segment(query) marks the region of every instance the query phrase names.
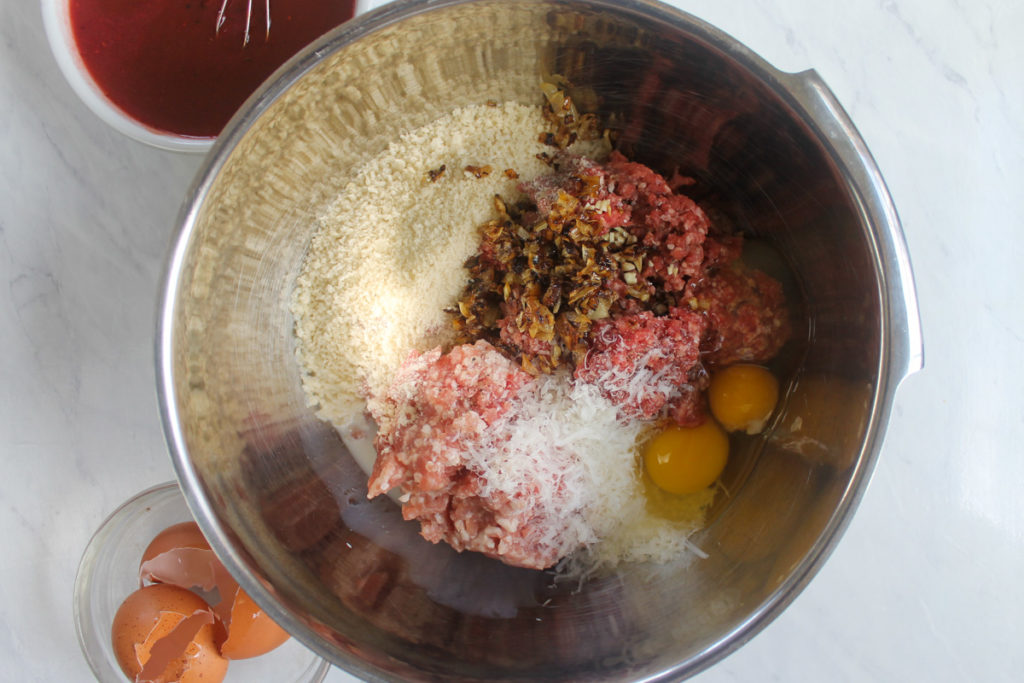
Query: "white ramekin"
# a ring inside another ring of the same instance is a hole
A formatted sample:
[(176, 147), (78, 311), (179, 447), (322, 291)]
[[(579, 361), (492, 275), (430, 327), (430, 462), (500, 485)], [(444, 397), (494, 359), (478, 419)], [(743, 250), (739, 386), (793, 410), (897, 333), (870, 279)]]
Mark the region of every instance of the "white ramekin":
[(83, 103), (102, 120), (116, 130), (138, 141), (163, 149), (181, 152), (204, 153), (210, 149), (215, 138), (182, 136), (157, 130), (143, 124), (130, 116), (109, 100), (92, 78), (77, 49), (69, 17), (69, 0), (41, 0), (42, 12), (46, 34), (53, 54), (65, 78)]
[[(110, 100), (92, 78), (76, 46), (69, 15), (69, 0), (41, 0), (42, 13), (46, 33), (51, 49), (61, 71), (73, 90), (87, 107), (102, 120), (116, 130), (136, 140), (158, 148), (180, 152), (206, 153), (211, 147), (216, 138), (184, 136), (162, 131), (149, 127), (130, 116)], [(378, 0), (357, 0), (355, 7), (356, 16), (382, 3)]]

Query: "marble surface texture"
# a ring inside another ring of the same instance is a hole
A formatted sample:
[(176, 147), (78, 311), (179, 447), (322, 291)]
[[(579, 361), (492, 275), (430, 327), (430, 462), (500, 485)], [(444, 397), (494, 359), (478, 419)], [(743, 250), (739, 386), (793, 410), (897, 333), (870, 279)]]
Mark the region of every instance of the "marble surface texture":
[[(915, 269), (926, 345), (926, 367), (900, 388), (884, 448), (870, 488), (838, 548), (812, 583), (780, 617), (742, 649), (694, 679), (706, 683), (733, 681), (1018, 681), (1024, 668), (1024, 494), (1024, 361), (1024, 40), (1024, 4), (1018, 0), (857, 0), (838, 4), (807, 0), (677, 0), (675, 4), (728, 32), (784, 71), (815, 67), (843, 103), (874, 154), (899, 209)], [(172, 478), (154, 394), (153, 339), (156, 289), (179, 204), (201, 158), (152, 149), (119, 135), (87, 110), (64, 81), (47, 45), (37, 1), (0, 0), (0, 402), (0, 450), (6, 474), (0, 478), (0, 679), (14, 681), (87, 681), (91, 676), (76, 641), (70, 602), (76, 566), (92, 531), (119, 503), (143, 488)], [(327, 679), (334, 683), (356, 680), (336, 669)]]

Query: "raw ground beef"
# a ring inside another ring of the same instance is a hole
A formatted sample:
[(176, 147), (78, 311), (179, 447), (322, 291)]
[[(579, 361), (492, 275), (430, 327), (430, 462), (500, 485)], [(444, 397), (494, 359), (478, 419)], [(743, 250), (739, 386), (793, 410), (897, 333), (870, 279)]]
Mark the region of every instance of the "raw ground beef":
[(703, 311), (707, 317), (709, 331), (705, 339), (703, 358), (708, 364), (722, 366), (738, 362), (765, 362), (775, 356), (790, 335), (790, 324), (781, 283), (759, 270), (744, 266), (741, 261), (734, 261), (727, 266), (712, 271), (710, 275), (693, 283), (688, 291), (690, 304), (696, 310)]
[(599, 236), (607, 233), (610, 228), (625, 225), (630, 221), (631, 208), (624, 197), (614, 192), (608, 173), (607, 167), (587, 158), (560, 152), (555, 159), (556, 172), (538, 177), (533, 181), (521, 184), (520, 189), (527, 194), (536, 206), (536, 215), (530, 214), (530, 219), (541, 220), (553, 219), (557, 222), (580, 215), (597, 226), (594, 235)]
[(629, 210), (628, 220), (622, 223), (649, 248), (642, 277), (657, 283), (664, 292), (682, 291), (688, 278), (699, 274), (704, 258), (703, 244), (709, 228), (709, 221), (698, 205), (686, 195), (675, 193), (663, 177), (643, 164), (628, 161), (621, 153), (613, 152), (606, 166), (611, 190)]
[[(526, 316), (530, 315), (530, 311), (525, 310), (520, 299), (511, 298), (501, 304), (502, 317), (498, 322), (500, 331), (499, 336), (500, 340), (511, 347), (529, 355), (550, 358), (554, 351), (554, 342), (552, 338), (530, 336), (528, 326), (524, 329), (520, 329), (520, 321)], [(547, 315), (543, 312), (538, 315)]]
[(534, 380), (483, 340), (471, 345), (459, 345), (443, 356), (439, 349), (423, 354), (413, 354), (401, 368), (384, 400), (371, 409), (379, 428), (376, 444), (378, 455), (368, 486), (371, 498), (401, 486), (404, 519), (420, 521), (422, 537), (433, 542), (444, 541), (457, 550), (474, 550), (516, 566), (539, 569), (548, 568), (580, 545), (570, 533), (552, 535), (570, 522), (557, 516), (558, 504), (548, 508), (534, 504), (534, 493), (550, 484), (537, 480), (543, 473), (533, 472), (534, 482), (520, 474), (512, 487), (489, 481), (481, 458), (494, 457), (501, 449), (501, 430), (495, 428), (519, 399), (519, 392)]
[(704, 316), (682, 309), (672, 309), (667, 316), (656, 317), (649, 312), (598, 321), (592, 332), (591, 351), (575, 371), (575, 379), (597, 385), (604, 395), (618, 405), (623, 419), (651, 419), (663, 414), (671, 415), (676, 422), (685, 425), (699, 424), (704, 418), (699, 389), (692, 374), (700, 369), (699, 347), (705, 328)]
[(537, 205), (537, 220), (543, 220), (564, 210), (566, 195), (581, 200), (573, 213), (598, 226), (595, 235), (601, 235), (616, 227), (625, 227), (646, 247), (645, 264), (641, 276), (667, 293), (684, 289), (687, 278), (700, 274), (704, 258), (703, 244), (709, 228), (708, 218), (697, 204), (685, 195), (675, 193), (663, 177), (645, 165), (627, 160), (620, 152), (612, 152), (607, 163), (602, 164), (577, 156), (563, 153), (556, 157), (557, 172), (524, 184), (520, 187)]

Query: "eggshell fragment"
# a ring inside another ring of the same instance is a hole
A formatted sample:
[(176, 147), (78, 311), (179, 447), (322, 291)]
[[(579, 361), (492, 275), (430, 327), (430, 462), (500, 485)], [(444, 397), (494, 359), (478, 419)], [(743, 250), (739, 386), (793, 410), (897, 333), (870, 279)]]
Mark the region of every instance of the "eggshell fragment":
[(142, 588), (129, 595), (119, 608), (112, 623), (111, 634), (114, 652), (119, 664), (126, 675), (137, 683), (217, 683), (223, 680), (229, 662), (220, 655), (215, 642), (213, 626), (215, 619), (207, 604), (198, 595), (176, 586), (157, 584)]
[(240, 587), (216, 556), (195, 522), (185, 522), (168, 527), (154, 538), (144, 552), (139, 569), (140, 585), (148, 581), (177, 587), (202, 591), (209, 604), (208, 610), (215, 616), (214, 637), (222, 656), (231, 659), (243, 659), (266, 653), (285, 642), (290, 637)]
[(148, 559), (172, 549), (185, 548), (210, 549), (210, 546), (195, 521), (186, 521), (168, 527), (155, 536), (143, 553), (143, 563)]
[(155, 537), (144, 551), (139, 569), (140, 585), (145, 582), (166, 583), (188, 589), (195, 588), (206, 592), (223, 589), (222, 595), (232, 595), (237, 585), (216, 556), (195, 522), (184, 522), (167, 528)]
[(227, 630), (227, 637), (220, 646), (221, 655), (229, 659), (244, 659), (264, 654), (276, 648), (289, 639), (290, 635), (274, 622), (252, 599), (246, 592), (239, 587), (232, 602)]

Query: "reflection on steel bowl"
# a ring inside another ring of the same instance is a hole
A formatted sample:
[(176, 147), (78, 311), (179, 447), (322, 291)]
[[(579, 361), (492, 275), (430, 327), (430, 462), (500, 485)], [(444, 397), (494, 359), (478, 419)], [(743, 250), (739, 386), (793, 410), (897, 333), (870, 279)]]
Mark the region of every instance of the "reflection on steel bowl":
[[(867, 483), (879, 450), (897, 384), (921, 364), (921, 343), (911, 271), (896, 214), (881, 177), (855, 129), (815, 73), (781, 74), (721, 32), (684, 13), (648, 3), (487, 0), (479, 2), (395, 3), (347, 23), (294, 63), (222, 133), (183, 208), (181, 230), (169, 260), (158, 332), (158, 377), (164, 422), (180, 483), (204, 533), (249, 594), (295, 636), (336, 664), (360, 676), (389, 679), (667, 679), (692, 675), (738, 647), (776, 616), (807, 583), (833, 548)], [(308, 406), (297, 361), (290, 304), (294, 283), (321, 215), (362, 165), (400, 137), (461, 107), (496, 102), (535, 103), (540, 80), (555, 72), (593, 93), (593, 110), (620, 122), (635, 159), (660, 170), (674, 167), (698, 180), (751, 239), (775, 244), (792, 276), (788, 286), (805, 307), (808, 324), (777, 414), (763, 434), (734, 449), (722, 477), (730, 490), (710, 507), (706, 527), (691, 539), (708, 555), (698, 562), (626, 563), (617, 572), (575, 583), (426, 542), (386, 496), (367, 501), (366, 475), (338, 434)]]

